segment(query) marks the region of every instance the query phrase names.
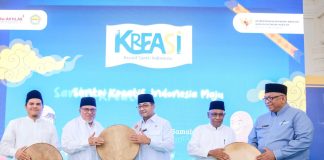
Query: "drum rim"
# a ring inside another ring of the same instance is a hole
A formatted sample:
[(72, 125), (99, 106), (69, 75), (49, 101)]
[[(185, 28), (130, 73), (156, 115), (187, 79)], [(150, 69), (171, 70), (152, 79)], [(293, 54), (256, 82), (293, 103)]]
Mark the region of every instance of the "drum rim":
[[(119, 128), (121, 127), (127, 129), (127, 130), (132, 132), (132, 133), (136, 134), (135, 130), (132, 128), (126, 125), (122, 124), (115, 124), (113, 125), (112, 125), (106, 128), (100, 133), (99, 137), (102, 137), (102, 134), (106, 131), (112, 128), (119, 127)], [(101, 159), (105, 159), (108, 157), (104, 157), (106, 156), (100, 152), (103, 152), (104, 150), (98, 148), (101, 148), (101, 146), (98, 146), (97, 145), (96, 150), (98, 154)], [(138, 143), (136, 146), (136, 154), (135, 152), (133, 158), (136, 158), (137, 153), (138, 154), (140, 149), (140, 145)], [(135, 142), (134, 144), (136, 144)]]
[(38, 142), (40, 143), (35, 143), (27, 147), (25, 151), (27, 152), (30, 148), (31, 150), (31, 147), (39, 145), (46, 145), (50, 147), (55, 151), (57, 152), (61, 159), (62, 160), (63, 160), (63, 158), (60, 152), (56, 147), (51, 144), (42, 142)]
[[(252, 145), (248, 143), (244, 142), (235, 142), (231, 143), (225, 146), (224, 148), (224, 152), (228, 154), (228, 148), (233, 146), (234, 145), (238, 145), (236, 144), (243, 145), (245, 146), (243, 146), (245, 150), (247, 148), (252, 152), (257, 154), (255, 155), (260, 155), (261, 153), (259, 150)], [(235, 152), (232, 150), (230, 150), (230, 152)]]

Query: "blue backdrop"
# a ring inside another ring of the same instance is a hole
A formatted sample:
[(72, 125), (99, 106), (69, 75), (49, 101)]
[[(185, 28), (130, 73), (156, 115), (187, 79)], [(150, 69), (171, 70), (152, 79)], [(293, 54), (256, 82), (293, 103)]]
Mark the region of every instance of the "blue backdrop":
[[(170, 121), (174, 130), (176, 147), (173, 153), (173, 159), (190, 159), (186, 151), (186, 146), (191, 136), (191, 132), (197, 125), (208, 123), (206, 114), (210, 100), (220, 99), (225, 101), (227, 115), (223, 123), (235, 129), (235, 123), (231, 121), (231, 116), (241, 110), (250, 116), (244, 120), (254, 119), (267, 110), (260, 98), (263, 89), (263, 85), (267, 82), (280, 82), (293, 81), (297, 77), (304, 78), (304, 64), (303, 57), (298, 61), (283, 50), (261, 33), (246, 34), (237, 32), (233, 26), (233, 19), (236, 14), (225, 5), (225, 1), (206, 0), (202, 1), (191, 0), (185, 1), (176, 0), (171, 2), (167, 1), (122, 1), (43, 1), (29, 0), (31, 1), (0, 2), (0, 9), (44, 10), (47, 15), (47, 27), (43, 30), (0, 30), (2, 48), (12, 49), (15, 44), (19, 43), (28, 45), (38, 58), (53, 57), (57, 62), (63, 60), (66, 55), (70, 57), (64, 63), (64, 67), (44, 73), (33, 71), (18, 82), (11, 83), (5, 79), (0, 79), (4, 82), (0, 86), (1, 96), (0, 107), (1, 111), (0, 126), (1, 136), (4, 127), (11, 119), (27, 115), (24, 109), (24, 101), (26, 93), (30, 90), (37, 89), (42, 92), (45, 104), (55, 110), (55, 123), (60, 136), (63, 125), (78, 115), (80, 97), (89, 95), (96, 97), (98, 110), (96, 119), (106, 127), (115, 124), (124, 124), (132, 127), (139, 118), (137, 111), (136, 95), (143, 92), (155, 94), (156, 102), (156, 113)], [(106, 67), (106, 47), (114, 47), (106, 41), (107, 31), (106, 26), (132, 24), (147, 26), (157, 24), (166, 24), (179, 27), (186, 26), (191, 26), (192, 44), (181, 46), (192, 49), (192, 63), (170, 68), (151, 68), (129, 63), (111, 67)], [(281, 13), (302, 14), (302, 0), (279, 0), (271, 1), (261, 0), (257, 3), (247, 0), (239, 0), (241, 5), (256, 13)], [(281, 35), (303, 53), (304, 47), (303, 34), (283, 34)]]

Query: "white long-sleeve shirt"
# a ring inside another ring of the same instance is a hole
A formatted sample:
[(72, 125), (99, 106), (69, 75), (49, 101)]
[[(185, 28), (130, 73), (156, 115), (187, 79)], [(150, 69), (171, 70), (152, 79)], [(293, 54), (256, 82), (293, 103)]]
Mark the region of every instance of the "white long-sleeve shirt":
[(60, 146), (59, 145), (57, 133), (55, 126), (51, 123), (44, 119), (40, 118), (34, 121), (34, 120), (28, 117), (23, 117), (10, 121), (3, 135), (0, 145), (0, 154), (9, 157), (13, 158), (14, 157), (17, 150), (25, 146), (27, 147), (33, 144), (38, 143), (47, 143), (52, 145), (56, 147)]
[(89, 125), (85, 120), (83, 120), (81, 116), (78, 117), (68, 122), (64, 127), (62, 133), (62, 148), (67, 154), (68, 152), (68, 159), (71, 160), (98, 160), (100, 159), (96, 151), (96, 147), (94, 146), (90, 146), (88, 142), (88, 138), (95, 132), (95, 137), (99, 136), (103, 129), (102, 125), (98, 122), (94, 120), (93, 125), (91, 128)]
[(223, 148), (228, 144), (235, 142), (235, 138), (236, 138), (234, 131), (230, 128), (224, 125), (219, 126), (221, 127), (216, 128), (214, 127), (210, 124), (205, 124), (207, 125), (201, 125), (195, 128), (192, 134), (191, 140), (189, 142), (187, 148), (189, 156), (190, 155), (194, 157), (198, 160), (214, 160), (215, 158), (208, 156), (208, 152), (211, 150), (219, 148)]
[(143, 131), (145, 135), (149, 137), (151, 140), (150, 144), (141, 144), (140, 146), (140, 150), (136, 158), (138, 160), (170, 160), (171, 153), (174, 147), (174, 138), (171, 125), (168, 121), (160, 117), (155, 114), (151, 118), (146, 121), (140, 120), (134, 127), (137, 132), (139, 132)]

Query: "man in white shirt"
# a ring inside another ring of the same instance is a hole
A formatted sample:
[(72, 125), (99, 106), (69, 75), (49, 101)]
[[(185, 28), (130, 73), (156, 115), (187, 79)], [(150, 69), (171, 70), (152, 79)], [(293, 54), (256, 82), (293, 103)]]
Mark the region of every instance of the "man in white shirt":
[(140, 150), (136, 158), (138, 160), (170, 160), (171, 153), (174, 147), (174, 138), (171, 125), (168, 121), (156, 115), (154, 111), (155, 107), (153, 96), (150, 94), (139, 94), (138, 97), (138, 108), (140, 116), (144, 118), (137, 123), (134, 128), (138, 134), (131, 135), (130, 140), (135, 143), (140, 144)]
[(52, 145), (58, 148), (58, 141), (57, 132), (55, 126), (49, 122), (44, 119), (40, 118), (43, 108), (43, 101), (42, 96), (40, 92), (36, 90), (33, 90), (27, 93), (26, 99), (25, 108), (27, 112), (27, 116), (10, 121), (3, 135), (0, 145), (0, 154), (6, 156), (10, 158), (14, 158), (18, 160), (29, 160), (32, 158), (26, 154), (25, 149), (29, 146), (36, 143), (47, 143)]
[(213, 160), (215, 159), (220, 160), (229, 160), (229, 156), (223, 151), (224, 146), (231, 143), (235, 141), (235, 135), (234, 131), (230, 128), (222, 124), (225, 114), (225, 107), (223, 101), (212, 101), (210, 104), (209, 111), (207, 114), (210, 121), (210, 124), (201, 125), (195, 128), (192, 134), (192, 137), (188, 144), (187, 148), (189, 155), (193, 156), (198, 160), (208, 160), (206, 159)]
[(94, 120), (96, 115), (96, 100), (92, 97), (84, 97), (81, 99), (79, 113), (80, 111), (80, 116), (75, 118), (67, 123), (64, 127), (62, 133), (62, 147), (65, 152), (68, 153), (68, 160), (98, 160), (100, 159), (96, 151), (96, 146), (104, 144), (104, 140), (97, 136), (102, 132), (103, 128), (101, 124)]

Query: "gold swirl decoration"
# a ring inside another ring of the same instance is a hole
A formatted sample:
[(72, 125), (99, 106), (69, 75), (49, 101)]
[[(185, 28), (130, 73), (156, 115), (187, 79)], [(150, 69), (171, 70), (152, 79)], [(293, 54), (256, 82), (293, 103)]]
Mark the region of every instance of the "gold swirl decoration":
[(62, 59), (51, 56), (42, 57), (36, 53), (38, 52), (32, 48), (30, 44), (20, 43), (14, 43), (11, 48), (6, 48), (0, 51), (0, 80), (11, 83), (16, 84), (14, 83), (19, 83), (26, 79), (33, 71), (43, 75), (49, 74), (49, 73), (62, 70), (63, 69), (67, 59), (70, 58), (67, 56)]
[(285, 85), (288, 87), (287, 100), (290, 105), (300, 109), (304, 111), (306, 111), (306, 92), (305, 77), (301, 76), (296, 76), (290, 81), (288, 80), (283, 83)]

